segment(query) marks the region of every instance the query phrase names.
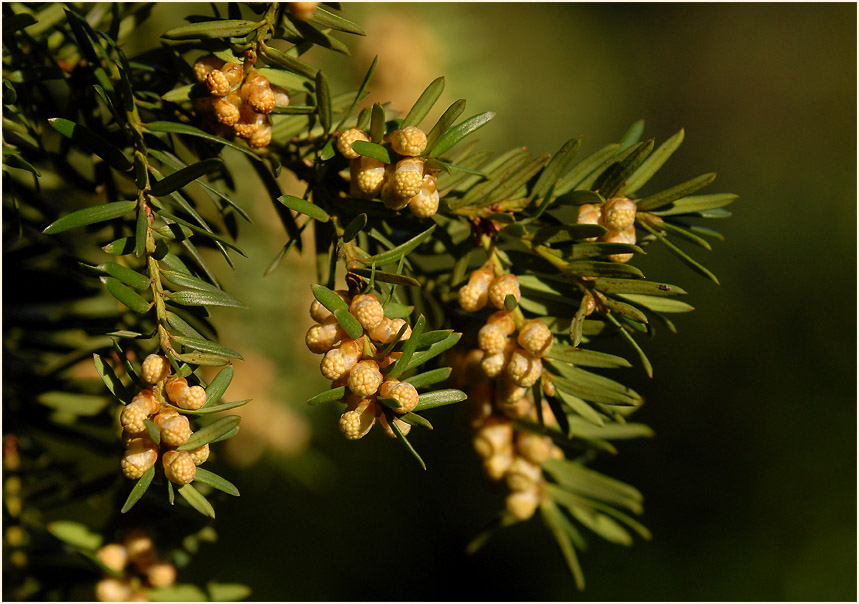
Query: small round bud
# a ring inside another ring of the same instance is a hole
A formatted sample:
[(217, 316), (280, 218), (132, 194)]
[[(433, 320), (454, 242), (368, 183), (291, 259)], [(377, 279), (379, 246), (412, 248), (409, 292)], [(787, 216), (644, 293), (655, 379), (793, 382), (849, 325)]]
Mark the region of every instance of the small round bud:
[(177, 404), (183, 395), (184, 391), (188, 389), (188, 384), (186, 379), (182, 377), (175, 377), (168, 380), (165, 385), (164, 391), (170, 401)]
[(353, 299), (349, 309), (350, 313), (355, 317), (365, 330), (370, 330), (379, 326), (384, 318), (384, 309), (374, 294), (368, 294), (364, 295), (357, 295)]
[(493, 323), (489, 323), (480, 328), (478, 335), (478, 347), (488, 355), (492, 355), (497, 354), (503, 351), (507, 343), (507, 337), (502, 327)]
[(423, 176), (424, 162), (415, 158), (408, 158), (398, 161), (395, 170), (392, 184), (394, 196), (402, 200), (407, 200), (417, 195), (420, 190), (423, 183)]
[(524, 388), (528, 388), (534, 385), (542, 373), (542, 364), (539, 358), (535, 358), (522, 349), (517, 349), (511, 356), (509, 363), (507, 364), (506, 371), (515, 384)]
[(218, 122), (226, 126), (232, 127), (239, 121), (241, 113), (240, 111), (241, 101), (237, 95), (233, 94), (217, 98), (213, 103), (213, 109)]
[(484, 459), (481, 465), (484, 473), (489, 480), (498, 481), (502, 479), (512, 463), (514, 459), (513, 449), (509, 445), (501, 450)]
[(376, 393), (382, 383), (383, 378), (376, 361), (370, 360), (364, 360), (357, 363), (349, 373), (348, 386), (353, 393), (362, 397), (369, 397)]
[(317, 354), (323, 354), (329, 351), (347, 335), (334, 317), (329, 314), (329, 318), (323, 324), (311, 326), (306, 335), (305, 342), (310, 351)]
[(285, 107), (289, 105), (290, 101), (289, 95), (287, 90), (283, 88), (278, 86), (272, 85), (271, 89), (275, 97), (276, 106), (281, 107)]
[[(636, 244), (636, 232), (634, 224), (624, 231), (609, 231), (598, 240), (611, 243), (617, 243)], [(617, 254), (610, 254), (606, 256), (610, 262), (625, 263), (632, 259), (634, 253), (619, 253)]]
[(164, 562), (158, 562), (148, 567), (146, 574), (149, 582), (152, 587), (160, 588), (170, 586), (175, 583), (176, 575), (176, 568), (171, 564)]
[(427, 135), (420, 129), (414, 126), (410, 126), (405, 128), (396, 130), (392, 133), (390, 138), (391, 146), (396, 153), (406, 156), (419, 156), (425, 151), (427, 144)]
[(404, 341), (410, 339), (412, 332), (411, 328), (404, 319), (401, 319), (393, 319), (391, 324), (394, 331), (395, 329), (395, 334), (397, 333), (405, 326), (406, 328), (403, 334), (399, 340)]
[(506, 403), (501, 400), (499, 406), (503, 414), (510, 419), (517, 419), (528, 418), (533, 414), (534, 408), (533, 399), (526, 394), (526, 395), (511, 403)]
[(150, 354), (144, 360), (142, 364), (141, 376), (144, 381), (150, 384), (155, 384), (159, 382), (169, 375), (171, 369), (169, 359), (162, 355)]
[(513, 438), (513, 427), (509, 420), (496, 416), (490, 416), (483, 425), (479, 427), (474, 436), (472, 442), (475, 451), (482, 457), (487, 458), (495, 454), (511, 447)]
[(260, 126), (251, 136), (248, 143), (251, 148), (262, 148), (267, 146), (270, 144), (272, 137), (272, 127), (268, 122)]
[(118, 573), (122, 571), (128, 563), (128, 553), (125, 547), (117, 543), (110, 543), (99, 548), (95, 554), (96, 558), (103, 564), (110, 569)]
[(153, 421), (160, 428), (161, 441), (168, 446), (180, 446), (186, 443), (190, 437), (192, 432), (188, 418), (179, 414), (173, 408), (162, 412), (155, 416)]
[(531, 462), (523, 457), (516, 457), (507, 472), (505, 477), (508, 488), (512, 491), (522, 491), (530, 489), (542, 481), (542, 470), (540, 466)]
[(485, 354), (480, 362), (481, 369), (488, 378), (494, 378), (501, 374), (509, 359), (508, 355), (505, 355), (504, 350), (493, 354)]
[(131, 590), (129, 586), (119, 579), (111, 577), (107, 577), (98, 581), (95, 586), (95, 597), (98, 602), (122, 602), (127, 601), (131, 594)]
[(528, 394), (527, 388), (520, 386), (510, 379), (508, 374), (497, 384), (496, 393), (496, 404), (503, 408), (504, 406), (516, 403)]
[(424, 179), (425, 183), (428, 177), (433, 179), (433, 187), (427, 187), (425, 186), (420, 189), (419, 193), (409, 200), (408, 205), (410, 211), (419, 218), (429, 218), (437, 213), (440, 201), (440, 197), (437, 189), (435, 185), (435, 177), (429, 175), (425, 175)]
[[(579, 224), (588, 224), (599, 225), (602, 219), (602, 204), (598, 204), (594, 205), (590, 204), (584, 204), (579, 207), (576, 223)], [(589, 238), (585, 238), (584, 241), (596, 241), (597, 237), (591, 237)]]
[(175, 484), (183, 485), (191, 483), (194, 479), (196, 475), (196, 466), (190, 454), (186, 451), (168, 451), (163, 454), (162, 459), (166, 478)]
[(501, 329), (505, 335), (512, 335), (516, 330), (516, 325), (512, 316), (508, 313), (502, 310), (494, 313), (487, 318), (487, 325), (490, 324), (495, 325)]
[(635, 202), (625, 197), (615, 197), (605, 202), (602, 209), (603, 223), (608, 230), (613, 231), (624, 231), (633, 226), (635, 220), (637, 207)]
[(262, 114), (267, 114), (271, 112), (276, 105), (276, 99), (274, 94), (271, 89), (268, 79), (257, 73), (251, 73), (245, 80), (240, 89), (240, 93), (241, 100), (245, 102), (256, 112)]
[(291, 13), (294, 19), (301, 21), (308, 21), (313, 18), (317, 5), (318, 7), (319, 2), (290, 2), (288, 4), (290, 13)]
[(551, 457), (553, 443), (550, 437), (527, 432), (519, 432), (516, 436), (516, 449), (521, 456), (534, 464), (540, 465)]
[(239, 120), (233, 124), (233, 132), (241, 138), (249, 139), (263, 126), (267, 123), (267, 119), (265, 115), (254, 111), (250, 105), (242, 104), (239, 110)]
[(533, 357), (543, 357), (550, 351), (553, 343), (553, 336), (550, 330), (542, 321), (536, 319), (527, 322), (522, 327), (519, 332), (517, 340), (519, 344), (523, 348)]
[(457, 299), (461, 308), (467, 312), (477, 312), (485, 306), (487, 301), (487, 294), (485, 290), (481, 291), (478, 287), (469, 283), (462, 286), (458, 291)]
[(355, 407), (348, 410), (341, 415), (338, 426), (340, 430), (348, 440), (356, 440), (362, 438), (368, 433), (375, 423), (380, 411), (375, 403), (367, 400), (361, 400)]
[(355, 197), (371, 199), (377, 196), (381, 192), (385, 178), (385, 165), (382, 161), (371, 158), (361, 156), (350, 161), (350, 173), (351, 177), (350, 190), (350, 194)]
[(352, 143), (359, 141), (370, 142), (370, 137), (362, 130), (358, 128), (349, 128), (340, 134), (337, 139), (336, 148), (345, 158), (352, 160), (358, 158), (359, 154), (352, 148)]
[(207, 87), (212, 95), (222, 97), (228, 95), (241, 81), (243, 77), (243, 69), (241, 65), (237, 63), (227, 63), (220, 69), (215, 69), (209, 72), (206, 79)]
[(489, 302), (498, 309), (504, 309), (504, 304), (505, 300), (508, 295), (513, 295), (518, 303), (521, 296), (518, 279), (514, 274), (506, 274), (498, 277), (490, 284), (488, 291)]
[(146, 431), (144, 420), (159, 410), (160, 405), (151, 390), (145, 389), (137, 394), (128, 405), (123, 408), (120, 415), (120, 423), (124, 430), (132, 434), (140, 434)]
[(384, 382), (379, 389), (379, 396), (383, 398), (391, 398), (395, 400), (400, 404), (399, 408), (393, 409), (397, 414), (404, 414), (413, 411), (419, 401), (419, 396), (416, 389), (412, 384), (391, 379)]
[(331, 350), (326, 353), (321, 362), (320, 369), (325, 378), (333, 381), (347, 375), (359, 360), (362, 354), (363, 348), (361, 344), (354, 340), (345, 340), (339, 347)]
[(209, 458), (210, 452), (209, 444), (207, 443), (197, 448), (189, 451), (188, 451), (195, 465), (199, 466), (206, 462)]
[(514, 491), (507, 495), (505, 502), (507, 511), (517, 519), (521, 521), (527, 520), (533, 516), (539, 506), (540, 500), (539, 490), (536, 486), (530, 490)]
[(123, 474), (128, 478), (133, 479), (139, 479), (157, 460), (159, 449), (152, 441), (147, 438), (138, 438), (132, 440), (128, 447), (123, 454), (120, 463)]
[(213, 55), (206, 55), (197, 59), (194, 64), (193, 67), (195, 78), (200, 82), (206, 81), (208, 74), (214, 70), (219, 70), (224, 66), (225, 62)]
[[(386, 417), (383, 413), (378, 416), (378, 422), (383, 429), (385, 434), (390, 438), (397, 438), (396, 434), (391, 426), (388, 422)], [(404, 436), (408, 435), (411, 429), (411, 425), (398, 418), (394, 417), (392, 421)]]
[(201, 408), (206, 404), (207, 398), (206, 392), (204, 388), (198, 385), (195, 385), (181, 391), (179, 398), (176, 402), (180, 408), (188, 410), (197, 410)]
[(134, 528), (127, 533), (122, 542), (128, 553), (129, 561), (135, 564), (140, 564), (148, 561), (153, 558), (155, 554), (153, 540), (141, 529)]
[(545, 378), (542, 383), (543, 391), (544, 396), (553, 397), (556, 395), (556, 388), (553, 382)]

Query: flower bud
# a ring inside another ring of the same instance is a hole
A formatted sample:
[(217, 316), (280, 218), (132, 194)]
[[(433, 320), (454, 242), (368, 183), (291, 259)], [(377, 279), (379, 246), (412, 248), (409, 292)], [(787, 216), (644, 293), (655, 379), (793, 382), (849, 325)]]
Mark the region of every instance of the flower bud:
[(431, 217), (437, 213), (440, 201), (440, 197), (436, 185), (436, 177), (431, 174), (425, 174), (423, 178), (423, 183), (418, 194), (408, 200), (408, 205), (409, 209), (413, 214), (419, 218), (427, 218)]
[(162, 460), (166, 478), (175, 484), (183, 485), (191, 483), (194, 479), (196, 475), (196, 466), (190, 454), (186, 451), (178, 451), (172, 450), (165, 452), (162, 456)]
[(495, 312), (488, 317), (486, 323), (489, 324), (495, 325), (504, 331), (505, 336), (513, 334), (516, 330), (516, 324), (512, 316), (504, 310), (500, 310)]
[[(385, 415), (383, 413), (378, 416), (378, 422), (383, 429), (385, 434), (390, 438), (395, 438), (397, 437), (393, 429), (389, 424)], [(411, 425), (398, 418), (394, 417), (392, 421), (404, 436), (408, 435), (412, 427)]]
[(425, 151), (427, 144), (427, 136), (421, 129), (413, 126), (410, 126), (405, 128), (396, 130), (391, 134), (390, 141), (392, 149), (398, 154), (406, 156), (419, 156)]
[[(579, 207), (576, 223), (579, 224), (590, 224), (599, 225), (602, 219), (602, 204), (584, 204)], [(597, 237), (591, 237), (589, 238), (585, 238), (584, 241), (596, 241)]]
[(625, 197), (615, 197), (605, 202), (602, 209), (603, 221), (604, 226), (611, 231), (624, 231), (633, 226), (635, 220), (637, 207), (635, 202)]
[(197, 410), (203, 407), (207, 401), (207, 397), (205, 389), (198, 385), (194, 385), (182, 390), (181, 391), (176, 403), (180, 408), (188, 410)]
[(370, 330), (380, 325), (384, 318), (384, 309), (374, 294), (355, 295), (349, 308), (350, 313), (355, 317), (365, 330)]
[[(601, 237), (600, 241), (612, 243), (617, 243), (636, 244), (636, 232), (634, 224), (624, 231), (610, 231)], [(610, 262), (625, 263), (632, 259), (633, 253), (626, 253), (610, 254), (606, 256)]]
[(470, 276), (467, 284), (460, 288), (458, 292), (458, 302), (461, 308), (467, 312), (476, 312), (481, 309), (486, 305), (488, 298), (488, 288), (493, 279), (493, 275), (491, 271), (487, 269), (479, 269), (472, 272)]
[(144, 420), (159, 410), (160, 404), (150, 389), (144, 389), (137, 394), (128, 405), (123, 408), (120, 415), (120, 423), (124, 430), (132, 434), (140, 434), (146, 431)]
[(323, 358), (320, 365), (320, 370), (325, 378), (333, 381), (347, 375), (359, 360), (362, 354), (362, 346), (358, 341), (352, 340), (345, 340), (340, 346), (327, 352)]
[(219, 70), (224, 66), (225, 62), (213, 55), (206, 55), (197, 59), (194, 64), (193, 67), (195, 78), (200, 82), (206, 81), (208, 74), (214, 70)]
[(503, 400), (499, 400), (499, 407), (502, 413), (509, 419), (517, 419), (528, 418), (533, 415), (534, 407), (533, 399), (526, 393), (517, 400), (506, 404)]
[(391, 398), (395, 400), (400, 404), (399, 408), (393, 409), (397, 414), (404, 414), (413, 411), (419, 402), (419, 396), (416, 389), (412, 384), (392, 379), (384, 382), (379, 389), (379, 396), (383, 398)]
[(329, 314), (329, 318), (322, 324), (312, 326), (308, 331), (305, 340), (306, 345), (311, 352), (318, 354), (324, 354), (330, 350), (347, 335), (334, 317)]
[(267, 119), (265, 115), (254, 111), (250, 105), (242, 104), (239, 110), (239, 120), (233, 124), (233, 132), (241, 138), (247, 139), (251, 139), (254, 134), (263, 126), (267, 123)]
[(222, 97), (228, 95), (233, 89), (237, 87), (244, 77), (242, 65), (237, 63), (227, 63), (220, 69), (215, 69), (209, 72), (206, 79), (207, 87), (212, 95)]
[(371, 199), (377, 196), (382, 189), (385, 178), (385, 164), (381, 161), (371, 158), (360, 156), (350, 161), (350, 173), (351, 177), (350, 194), (354, 197)]
[(533, 386), (539, 378), (542, 373), (542, 364), (540, 359), (533, 357), (525, 351), (521, 349), (517, 349), (511, 356), (510, 360), (506, 368), (507, 373), (516, 385), (526, 388)]
[(394, 195), (399, 199), (403, 200), (407, 200), (417, 195), (420, 190), (423, 183), (423, 179), (424, 161), (414, 158), (406, 158), (398, 162), (395, 169), (392, 186)]
[(519, 432), (516, 436), (516, 449), (521, 456), (534, 464), (540, 465), (550, 458), (552, 451), (553, 443), (550, 437), (527, 432)]
[(122, 571), (128, 563), (128, 553), (125, 547), (117, 543), (110, 543), (101, 547), (96, 551), (95, 555), (98, 560), (108, 568), (118, 573)]
[(129, 561), (138, 565), (150, 561), (155, 555), (153, 540), (141, 529), (134, 528), (127, 533), (122, 542), (128, 553)]
[(531, 462), (523, 457), (516, 457), (507, 471), (505, 478), (508, 488), (512, 491), (524, 491), (532, 488), (537, 484), (542, 483), (542, 470), (540, 466)]
[(175, 583), (176, 575), (176, 569), (173, 565), (166, 562), (159, 562), (149, 566), (146, 573), (148, 581), (152, 587), (158, 588), (169, 587)]
[(200, 466), (208, 460), (210, 453), (209, 443), (207, 443), (197, 448), (188, 451), (193, 461), (196, 466)]
[(352, 143), (359, 141), (370, 142), (370, 136), (359, 128), (349, 128), (340, 134), (337, 139), (336, 148), (346, 159), (353, 160), (360, 156), (352, 147)]
[(217, 98), (213, 103), (213, 109), (218, 122), (226, 126), (233, 126), (240, 120), (240, 111), (241, 101), (238, 95), (234, 94), (230, 94)]
[(186, 379), (182, 377), (175, 377), (168, 380), (165, 385), (164, 391), (170, 401), (177, 404), (183, 394), (188, 388), (188, 384)]
[(543, 393), (545, 396), (552, 397), (556, 397), (556, 388), (553, 382), (548, 379), (544, 379), (542, 383)]
[(348, 440), (356, 440), (362, 438), (368, 433), (375, 423), (380, 410), (376, 404), (367, 400), (361, 400), (355, 407), (348, 410), (341, 415), (339, 422), (339, 429)]
[(264, 123), (252, 134), (248, 142), (249, 146), (252, 148), (262, 148), (267, 146), (270, 144), (272, 137), (272, 126), (268, 123)]
[(144, 382), (151, 384), (155, 384), (159, 382), (169, 375), (171, 369), (169, 359), (165, 356), (154, 354), (149, 354), (142, 363), (141, 376)]
[(490, 416), (483, 425), (478, 428), (472, 440), (472, 443), (475, 450), (481, 457), (486, 458), (511, 447), (513, 436), (513, 427), (509, 420), (496, 416)]
[(504, 301), (508, 295), (513, 295), (517, 302), (521, 297), (518, 279), (514, 274), (506, 274), (498, 277), (490, 284), (488, 291), (489, 302), (497, 308), (504, 309)]
[(521, 521), (527, 520), (533, 516), (539, 506), (540, 500), (540, 493), (538, 487), (534, 486), (531, 490), (515, 491), (507, 495), (505, 502), (507, 511), (517, 519)]
[(376, 361), (370, 360), (364, 360), (357, 363), (349, 373), (348, 386), (351, 391), (357, 395), (365, 398), (371, 396), (377, 392), (382, 382), (383, 378)]
[(525, 323), (520, 330), (517, 339), (518, 343), (533, 357), (543, 357), (550, 351), (553, 343), (553, 336), (549, 328), (541, 320), (535, 319)]
[(500, 353), (503, 351), (507, 343), (507, 337), (502, 327), (493, 323), (489, 323), (480, 328), (478, 335), (478, 347), (482, 350), (489, 356)]
[(271, 89), (275, 97), (276, 106), (281, 107), (285, 107), (289, 105), (290, 99), (287, 90), (281, 87), (272, 84)]
[(139, 479), (157, 460), (159, 449), (149, 438), (137, 438), (132, 440), (123, 455), (120, 463), (123, 474), (128, 478), (133, 479)]
[(190, 437), (192, 432), (188, 418), (180, 414), (171, 408), (167, 408), (154, 417), (153, 421), (160, 428), (161, 442), (169, 446), (180, 446), (186, 443)]
[(240, 89), (240, 94), (241, 100), (245, 102), (256, 112), (262, 114), (267, 114), (271, 112), (276, 105), (276, 99), (274, 94), (271, 89), (268, 79), (257, 73), (251, 73), (246, 79)]
[(119, 579), (112, 577), (107, 577), (98, 581), (95, 586), (95, 595), (96, 601), (103, 602), (123, 602), (127, 600), (131, 594), (131, 590), (129, 586)]
[(317, 5), (318, 7), (319, 2), (290, 2), (288, 4), (289, 10), (293, 18), (300, 21), (308, 21), (313, 18)]
[(489, 480), (498, 481), (502, 479), (514, 460), (514, 455), (512, 447), (508, 445), (485, 459), (481, 465), (485, 475)]

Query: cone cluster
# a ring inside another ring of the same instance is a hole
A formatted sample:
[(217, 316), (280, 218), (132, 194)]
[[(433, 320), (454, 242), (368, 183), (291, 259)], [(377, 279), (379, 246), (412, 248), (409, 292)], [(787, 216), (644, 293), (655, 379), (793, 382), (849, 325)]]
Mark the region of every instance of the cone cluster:
[[(196, 475), (196, 467), (208, 460), (210, 445), (206, 444), (190, 451), (178, 451), (174, 449), (187, 443), (193, 433), (188, 418), (177, 411), (176, 407), (189, 410), (200, 409), (206, 402), (206, 392), (201, 386), (189, 386), (184, 378), (170, 376), (170, 363), (166, 356), (151, 354), (143, 360), (141, 377), (150, 387), (141, 390), (123, 409), (120, 415), (120, 423), (123, 429), (122, 440), (126, 448), (121, 460), (122, 474), (131, 479), (138, 479), (161, 458), (165, 475), (171, 482), (181, 485), (191, 483)], [(159, 428), (160, 443), (154, 442), (147, 431), (145, 422), (148, 418)]]
[(121, 542), (106, 544), (97, 550), (95, 556), (104, 566), (120, 576), (107, 575), (95, 584), (95, 600), (102, 602), (145, 602), (149, 600), (142, 590), (149, 587), (161, 588), (174, 585), (176, 577), (176, 568), (171, 564), (160, 559), (154, 547), (152, 539), (143, 531), (139, 529), (130, 530)]
[[(594, 204), (585, 204), (580, 206), (576, 223), (583, 224), (597, 224), (605, 227), (608, 232), (598, 238), (588, 238), (587, 241), (634, 244), (636, 243), (636, 231), (634, 225), (637, 208), (635, 201), (625, 197), (614, 197), (604, 203)], [(607, 259), (613, 262), (625, 263), (632, 259), (633, 253), (608, 254)]]
[(196, 100), (197, 108), (207, 114), (209, 128), (220, 136), (226, 137), (234, 135), (247, 140), (249, 145), (254, 148), (267, 147), (271, 141), (272, 129), (268, 116), (276, 106), (285, 106), (289, 104), (289, 97), (287, 91), (279, 87), (271, 85), (268, 79), (246, 64), (224, 62), (213, 55), (207, 55), (194, 62), (193, 69), (197, 80), (206, 84), (211, 96)]
[(350, 196), (367, 199), (380, 198), (387, 208), (396, 211), (406, 208), (420, 218), (429, 218), (437, 212), (440, 202), (435, 172), (427, 169), (424, 160), (419, 157), (427, 150), (427, 135), (419, 128), (412, 126), (393, 131), (386, 140), (396, 156), (390, 165), (373, 158), (361, 156), (351, 146), (356, 141), (370, 142), (370, 135), (358, 128), (351, 128), (340, 133), (337, 140), (337, 149), (350, 163)]
[[(460, 405), (461, 418), (468, 428), (474, 431), (473, 447), (481, 458), (484, 476), (492, 483), (501, 485), (507, 490), (506, 505), (508, 512), (519, 520), (526, 520), (534, 514), (543, 496), (544, 481), (541, 464), (551, 457), (563, 458), (563, 453), (548, 437), (515, 429), (511, 420), (525, 418), (536, 422), (538, 418), (532, 387), (542, 375), (542, 359), (551, 349), (554, 335), (541, 320), (526, 321), (517, 327), (513, 315), (504, 311), (504, 299), (512, 294), (518, 302), (520, 296), (518, 280), (512, 273), (495, 277), (491, 269), (484, 267), (473, 272), (458, 294), (459, 305), (468, 312), (476, 312), (487, 306), (498, 309), (489, 315), (477, 335), (478, 348), (462, 353), (462, 358), (450, 362), (457, 370), (453, 377), (456, 384), (466, 390), (469, 398)], [(548, 426), (556, 422), (551, 410), (541, 396), (540, 404), (544, 421)], [(554, 391), (551, 382), (544, 381), (543, 388), (549, 395)]]
[[(389, 437), (396, 436), (382, 409), (388, 405), (396, 415), (402, 415), (412, 411), (418, 403), (418, 392), (411, 384), (394, 379), (386, 379), (381, 370), (391, 365), (403, 355), (399, 352), (385, 352), (385, 347), (393, 342), (400, 331), (405, 329), (399, 340), (407, 340), (411, 335), (411, 327), (402, 319), (390, 319), (384, 316), (384, 309), (374, 293), (351, 296), (346, 291), (338, 290), (337, 294), (349, 305), (349, 311), (360, 323), (365, 332), (357, 339), (350, 339), (332, 314), (316, 300), (310, 306), (310, 315), (316, 323), (308, 330), (305, 341), (309, 351), (323, 355), (320, 365), (321, 374), (332, 382), (333, 388), (345, 386), (349, 393), (344, 400), (347, 406), (339, 421), (339, 429), (348, 440), (362, 439), (378, 422)], [(395, 416), (392, 420), (403, 434), (407, 434), (412, 426)]]

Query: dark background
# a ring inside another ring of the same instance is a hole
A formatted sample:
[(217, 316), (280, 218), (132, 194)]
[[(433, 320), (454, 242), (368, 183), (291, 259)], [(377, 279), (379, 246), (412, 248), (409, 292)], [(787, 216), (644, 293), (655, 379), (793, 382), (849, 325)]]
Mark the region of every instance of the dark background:
[[(468, 98), (468, 115), (494, 109), (498, 117), (479, 133), (484, 147), (500, 151), (523, 144), (536, 153), (553, 152), (569, 137), (584, 134), (582, 156), (617, 138), (639, 117), (659, 143), (683, 126), (687, 140), (644, 193), (714, 170), (720, 177), (706, 192), (735, 192), (734, 218), (712, 225), (728, 237), (711, 252), (691, 250), (720, 277), (721, 287), (697, 276), (657, 245), (641, 265), (647, 276), (683, 286), (697, 312), (677, 317), (678, 336), (662, 331), (646, 348), (656, 371), (651, 381), (635, 368), (619, 377), (644, 394), (648, 402), (635, 417), (657, 431), (654, 440), (621, 443), (619, 457), (601, 460), (596, 467), (638, 486), (647, 498), (644, 519), (655, 539), (625, 548), (590, 538), (591, 548), (581, 556), (588, 589), (579, 596), (548, 531), (536, 519), (497, 535), (473, 558), (461, 551), (504, 501), (482, 486), (476, 459), (449, 408), (433, 412), (434, 432), (414, 435), (430, 470), (421, 472), (399, 446), (375, 432), (359, 443), (344, 441), (336, 428), (337, 409), (303, 408), (303, 401), (326, 385), (304, 345), (313, 259), (294, 256), (269, 278), (261, 273), (286, 239), (264, 200), (248, 197), (255, 224), (241, 234), (251, 258), (223, 281), (252, 305), (253, 312), (224, 312), (224, 342), (252, 359), (237, 366), (259, 409), (288, 408), (291, 428), (245, 431), (247, 447), (256, 448), (240, 468), (223, 469), (242, 489), (242, 499), (217, 502), (219, 544), (204, 549), (179, 580), (247, 582), (262, 600), (856, 600), (856, 553), (856, 6), (852, 4), (346, 4), (343, 9), (370, 34), (366, 40), (349, 39), (353, 59), (313, 50), (310, 57), (328, 71), (335, 94), (357, 85), (375, 53), (381, 56), (374, 100), (389, 100), (405, 111), (434, 77), (447, 76), (441, 109), (457, 98)], [(177, 24), (186, 7), (161, 5), (151, 26), (154, 35)], [(241, 455), (234, 450), (219, 461), (234, 464)]]

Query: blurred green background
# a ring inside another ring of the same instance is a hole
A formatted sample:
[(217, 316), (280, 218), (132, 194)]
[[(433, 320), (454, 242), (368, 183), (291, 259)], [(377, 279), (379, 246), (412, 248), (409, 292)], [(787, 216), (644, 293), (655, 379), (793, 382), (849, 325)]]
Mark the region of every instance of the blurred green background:
[[(484, 488), (467, 434), (457, 426), (451, 408), (433, 412), (434, 433), (417, 432), (413, 440), (430, 466), (422, 473), (399, 446), (375, 432), (361, 442), (346, 442), (336, 429), (337, 408), (303, 408), (303, 400), (326, 386), (304, 344), (313, 259), (293, 256), (268, 278), (261, 273), (286, 239), (266, 201), (248, 185), (248, 206), (256, 221), (240, 235), (251, 257), (223, 281), (250, 303), (253, 311), (222, 313), (223, 343), (247, 353), (228, 398), (242, 398), (239, 387), (255, 398), (240, 446), (218, 460), (244, 467), (223, 470), (242, 488), (242, 499), (217, 502), (220, 546), (205, 548), (179, 579), (205, 583), (209, 578), (250, 583), (258, 600), (856, 600), (856, 164), (856, 4), (347, 4), (344, 12), (368, 31), (367, 39), (349, 38), (353, 59), (312, 50), (309, 58), (327, 70), (335, 93), (355, 87), (375, 54), (381, 59), (373, 100), (389, 100), (405, 111), (431, 79), (445, 74), (447, 85), (440, 109), (459, 97), (468, 99), (470, 114), (493, 109), (498, 117), (480, 133), (483, 147), (499, 151), (523, 145), (536, 153), (553, 152), (570, 136), (585, 135), (581, 156), (619, 138), (633, 121), (643, 118), (658, 144), (683, 126), (687, 141), (643, 194), (713, 170), (720, 176), (706, 192), (737, 192), (733, 219), (712, 225), (728, 237), (711, 252), (693, 250), (722, 280), (719, 287), (688, 270), (658, 245), (641, 265), (647, 276), (683, 286), (698, 311), (677, 318), (678, 336), (662, 331), (646, 348), (656, 370), (651, 381), (637, 368), (618, 376), (648, 398), (637, 419), (653, 426), (658, 436), (650, 441), (622, 443), (619, 457), (599, 461), (597, 468), (639, 486), (646, 498), (645, 520), (655, 538), (624, 549), (595, 539), (581, 559), (589, 586), (578, 595), (553, 540), (537, 519), (500, 533), (472, 558), (462, 548), (503, 504), (503, 497)], [(187, 7), (163, 4), (156, 10), (152, 34), (174, 26)]]

